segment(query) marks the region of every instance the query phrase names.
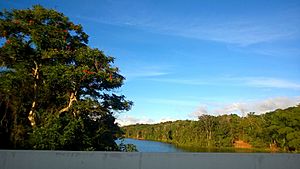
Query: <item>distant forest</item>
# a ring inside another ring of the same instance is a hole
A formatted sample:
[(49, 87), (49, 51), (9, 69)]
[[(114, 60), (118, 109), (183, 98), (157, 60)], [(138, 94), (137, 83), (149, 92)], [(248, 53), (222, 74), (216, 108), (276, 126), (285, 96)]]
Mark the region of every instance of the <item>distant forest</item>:
[[(185, 120), (180, 120), (172, 122), (167, 122), (156, 124), (137, 124), (123, 127), (126, 138), (132, 138), (150, 140), (165, 142), (175, 144), (173, 145), (189, 147), (190, 146), (208, 148), (223, 148), (227, 147), (244, 148), (257, 148), (272, 151), (288, 151), (299, 152), (300, 148), (300, 104), (296, 107), (291, 107), (283, 110), (279, 109), (274, 111), (259, 115), (255, 115), (255, 112), (250, 113), (245, 117), (240, 117), (235, 114), (215, 116), (207, 115), (201, 115), (197, 121)], [(239, 147), (238, 143), (244, 143)]]

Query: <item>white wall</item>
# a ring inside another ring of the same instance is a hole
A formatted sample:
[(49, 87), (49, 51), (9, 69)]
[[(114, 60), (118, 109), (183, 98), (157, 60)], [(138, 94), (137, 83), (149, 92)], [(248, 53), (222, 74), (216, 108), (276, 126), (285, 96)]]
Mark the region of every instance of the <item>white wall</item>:
[(300, 169), (300, 154), (276, 154), (254, 153), (133, 153), (111, 152), (85, 152), (63, 151), (43, 151), (9, 150), (0, 150), (0, 169)]

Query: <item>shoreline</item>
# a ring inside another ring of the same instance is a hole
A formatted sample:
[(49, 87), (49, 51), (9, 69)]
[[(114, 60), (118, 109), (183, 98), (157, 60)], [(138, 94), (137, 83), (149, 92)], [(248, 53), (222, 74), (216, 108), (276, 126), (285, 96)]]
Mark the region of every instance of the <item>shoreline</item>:
[(228, 147), (202, 147), (195, 145), (190, 145), (174, 144), (174, 143), (161, 140), (150, 140), (142, 138), (132, 138), (126, 137), (123, 139), (131, 139), (143, 141), (150, 141), (163, 143), (170, 144), (176, 147), (176, 148), (184, 150), (186, 152), (211, 152), (224, 153), (228, 152), (229, 153), (288, 153), (290, 152), (280, 151), (282, 150), (273, 151), (269, 148), (256, 148), (254, 147), (250, 148), (246, 148)]

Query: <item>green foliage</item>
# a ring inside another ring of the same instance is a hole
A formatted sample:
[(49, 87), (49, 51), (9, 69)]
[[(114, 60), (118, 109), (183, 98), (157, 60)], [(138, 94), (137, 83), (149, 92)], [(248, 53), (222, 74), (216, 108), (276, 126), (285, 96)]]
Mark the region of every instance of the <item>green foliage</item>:
[(120, 151), (125, 152), (138, 152), (137, 147), (133, 144), (124, 144), (124, 140), (121, 140), (121, 143), (117, 146), (119, 146)]
[(2, 44), (0, 50), (0, 117), (1, 121), (0, 126), (1, 148), (44, 149), (87, 150), (120, 150), (114, 141), (123, 133), (115, 122), (114, 113), (130, 109), (132, 102), (126, 100), (125, 96), (114, 94), (115, 89), (121, 87), (125, 78), (119, 74), (118, 68), (113, 66), (114, 58), (106, 55), (101, 51), (88, 46), (88, 36), (83, 30), (82, 26), (73, 23), (63, 14), (51, 9), (46, 9), (41, 6), (33, 6), (33, 9), (5, 11), (0, 14), (0, 35)]
[(290, 108), (283, 110), (277, 110), (272, 113), (268, 113), (266, 114), (268, 126), (267, 127), (267, 134), (271, 136), (270, 139), (272, 142), (277, 144), (285, 150), (299, 150), (300, 148), (300, 141), (299, 143), (300, 135), (300, 106), (299, 106), (295, 108)]
[(260, 115), (255, 115), (254, 113), (250, 113), (245, 117), (240, 117), (236, 115), (228, 115), (216, 116), (204, 115), (200, 116), (198, 121), (187, 121), (189, 120), (182, 121), (168, 122), (157, 124), (137, 124), (123, 127), (126, 136), (124, 137), (159, 141), (171, 143), (183, 147), (195, 147), (199, 149), (204, 148), (223, 148), (234, 147), (235, 141), (241, 140), (250, 144), (254, 148), (260, 148), (269, 149), (271, 144), (272, 145), (279, 148), (284, 151), (300, 151), (300, 106), (293, 107), (283, 110), (278, 110)]

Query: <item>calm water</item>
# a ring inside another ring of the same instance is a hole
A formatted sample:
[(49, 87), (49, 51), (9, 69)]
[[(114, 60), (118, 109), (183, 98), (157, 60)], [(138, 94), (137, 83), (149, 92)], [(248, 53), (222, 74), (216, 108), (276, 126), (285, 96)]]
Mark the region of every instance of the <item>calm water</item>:
[[(125, 139), (124, 140), (124, 144), (132, 144), (136, 145), (137, 148), (139, 152), (182, 152), (184, 151), (180, 149), (175, 147), (175, 146), (170, 144), (153, 141), (141, 140), (139, 140), (127, 138)], [(117, 144), (121, 143), (119, 142), (121, 141), (117, 141)]]
[[(229, 152), (234, 153), (232, 152), (241, 153), (267, 152), (269, 152), (264, 150), (258, 149), (245, 149), (225, 148), (210, 148), (190, 147), (183, 147), (179, 148), (174, 146), (175, 145), (159, 142), (156, 141), (140, 140), (128, 138), (125, 138), (123, 143), (126, 144), (135, 144), (139, 152)], [(116, 140), (117, 144), (120, 144), (121, 141), (120, 140)]]

